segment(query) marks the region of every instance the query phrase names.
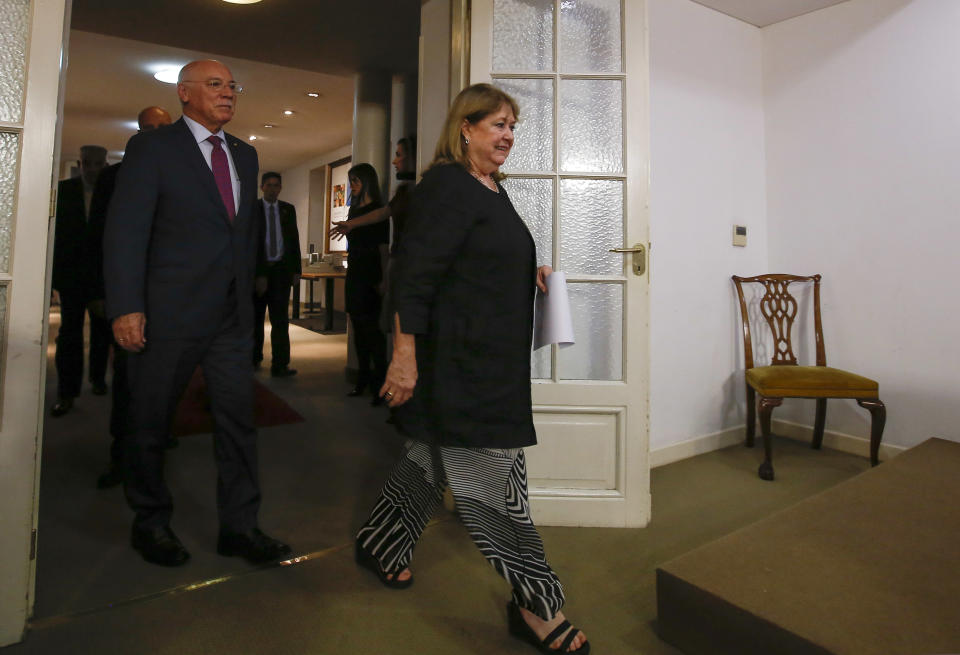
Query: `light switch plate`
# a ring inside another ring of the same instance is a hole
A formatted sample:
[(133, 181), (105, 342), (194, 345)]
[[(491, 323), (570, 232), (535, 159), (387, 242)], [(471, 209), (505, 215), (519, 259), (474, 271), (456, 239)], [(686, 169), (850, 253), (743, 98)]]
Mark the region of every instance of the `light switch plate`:
[(746, 226), (738, 225), (733, 225), (733, 246), (745, 247), (747, 244), (747, 230)]

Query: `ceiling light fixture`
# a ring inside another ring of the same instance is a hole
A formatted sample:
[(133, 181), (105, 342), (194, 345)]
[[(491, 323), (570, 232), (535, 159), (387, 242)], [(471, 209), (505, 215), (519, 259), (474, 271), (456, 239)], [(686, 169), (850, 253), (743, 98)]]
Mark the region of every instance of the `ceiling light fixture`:
[(307, 92), (306, 95), (312, 98), (319, 98), (321, 94), (318, 92)]
[[(258, 139), (259, 138), (255, 135), (250, 135), (249, 138), (250, 141), (254, 141)], [(227, 1), (231, 1), (229, 0), (224, 0)]]
[(177, 84), (180, 68), (180, 67), (175, 68), (169, 67), (171, 68), (164, 68), (157, 70), (154, 74), (154, 78), (162, 82), (170, 84)]
[(262, 0), (222, 0), (226, 2), (233, 4), (254, 4), (259, 2)]
[(272, 128), (277, 127), (273, 124), (268, 123), (263, 125), (264, 128)]
[(287, 109), (283, 111), (283, 114), (286, 116), (291, 116), (295, 113), (291, 110)]

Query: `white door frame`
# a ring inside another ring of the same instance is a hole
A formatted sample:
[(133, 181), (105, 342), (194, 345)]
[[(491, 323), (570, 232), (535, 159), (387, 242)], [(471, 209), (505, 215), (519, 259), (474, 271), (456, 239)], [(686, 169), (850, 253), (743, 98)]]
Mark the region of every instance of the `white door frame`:
[[(649, 479), (649, 276), (636, 277), (630, 269), (630, 258), (625, 256), (623, 276), (611, 281), (624, 283), (623, 332), (623, 381), (535, 381), (533, 389), (534, 412), (540, 445), (527, 451), (532, 511), (537, 524), (577, 526), (640, 527), (649, 523), (651, 505)], [(624, 235), (611, 237), (609, 248), (625, 248), (644, 243), (649, 253), (649, 69), (646, 0), (625, 0), (621, 2), (623, 75), (606, 76), (624, 80), (624, 170), (625, 176)], [(471, 83), (491, 81), (494, 0), (471, 0), (469, 58)], [(587, 461), (594, 471), (579, 478), (575, 470)], [(594, 281), (588, 276), (576, 279), (568, 275), (568, 281)], [(507, 77), (529, 77), (522, 72), (506, 73)]]
[(22, 639), (34, 605), (37, 505), (45, 385), (49, 290), (47, 279), (53, 201), (51, 187), (55, 188), (54, 154), (57, 148), (58, 107), (67, 0), (32, 0), (26, 52), (26, 79), (23, 121), (19, 124), (2, 124), (1, 129), (22, 134), (10, 255), (11, 270), (0, 278), (8, 289), (0, 378), (0, 559), (0, 647)]

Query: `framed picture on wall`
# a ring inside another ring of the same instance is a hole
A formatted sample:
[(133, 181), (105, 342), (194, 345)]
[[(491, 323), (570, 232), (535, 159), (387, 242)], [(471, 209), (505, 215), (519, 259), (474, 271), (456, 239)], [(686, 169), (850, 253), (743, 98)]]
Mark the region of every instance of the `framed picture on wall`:
[(335, 222), (343, 221), (347, 219), (349, 209), (350, 195), (347, 171), (350, 169), (351, 158), (349, 157), (328, 164), (328, 181), (326, 209), (324, 253), (341, 253), (346, 251), (346, 239), (337, 241), (331, 238), (330, 229)]

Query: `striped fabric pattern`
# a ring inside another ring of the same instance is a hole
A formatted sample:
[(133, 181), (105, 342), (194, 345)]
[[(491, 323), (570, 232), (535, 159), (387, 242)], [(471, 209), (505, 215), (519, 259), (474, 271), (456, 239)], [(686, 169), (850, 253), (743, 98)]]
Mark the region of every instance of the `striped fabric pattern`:
[(409, 566), (414, 546), (441, 499), (444, 488), (448, 482), (455, 499), (458, 513), (473, 540), (494, 569), (510, 583), (516, 603), (548, 621), (563, 607), (564, 595), (559, 580), (546, 561), (542, 542), (530, 518), (525, 459), (523, 449), (506, 449), (433, 447), (416, 441), (393, 470), (368, 520), (357, 535), (361, 546), (376, 557), (386, 572), (398, 572)]

